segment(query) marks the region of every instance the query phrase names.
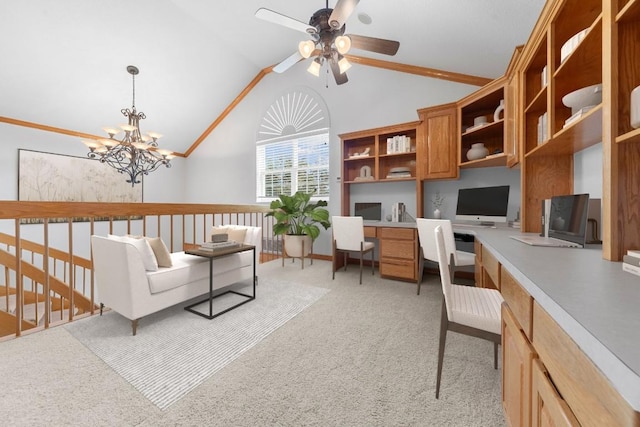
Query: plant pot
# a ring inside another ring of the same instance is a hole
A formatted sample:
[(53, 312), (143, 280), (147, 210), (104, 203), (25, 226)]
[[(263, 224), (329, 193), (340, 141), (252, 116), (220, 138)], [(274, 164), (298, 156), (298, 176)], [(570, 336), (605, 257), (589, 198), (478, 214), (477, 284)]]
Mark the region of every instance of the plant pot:
[(284, 235), (284, 247), (285, 253), (288, 257), (299, 258), (303, 257), (307, 257), (311, 251), (312, 244), (312, 240), (310, 236), (306, 235)]
[(433, 215), (434, 219), (441, 219), (441, 213), (440, 209), (436, 208), (433, 212)]

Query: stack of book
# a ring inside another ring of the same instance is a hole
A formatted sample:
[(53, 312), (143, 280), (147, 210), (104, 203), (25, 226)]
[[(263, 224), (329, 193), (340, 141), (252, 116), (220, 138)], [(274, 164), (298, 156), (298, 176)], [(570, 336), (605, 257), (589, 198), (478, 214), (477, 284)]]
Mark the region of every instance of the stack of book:
[(200, 245), (200, 249), (205, 250), (214, 250), (227, 249), (237, 247), (241, 245), (237, 242), (232, 240), (227, 240), (229, 241), (217, 242), (207, 242), (203, 243)]
[(626, 255), (623, 256), (623, 260), (622, 267), (623, 271), (624, 271), (640, 276), (640, 250), (628, 250)]

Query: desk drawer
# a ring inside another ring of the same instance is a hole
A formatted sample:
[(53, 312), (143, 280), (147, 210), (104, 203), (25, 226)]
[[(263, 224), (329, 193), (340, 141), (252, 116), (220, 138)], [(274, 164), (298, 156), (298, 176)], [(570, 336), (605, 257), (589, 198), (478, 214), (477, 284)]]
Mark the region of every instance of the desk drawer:
[(375, 238), (377, 237), (376, 232), (376, 227), (369, 226), (365, 226), (364, 229), (364, 236), (367, 238)]
[(406, 240), (415, 240), (415, 235), (416, 229), (408, 228), (398, 228), (386, 227), (382, 227), (378, 229), (378, 238), (381, 239)]
[(519, 324), (529, 340), (532, 340), (532, 319), (533, 299), (528, 293), (513, 277), (502, 265), (501, 267), (501, 277), (500, 290), (505, 301)]
[[(482, 245), (481, 256), (482, 262), (484, 270), (493, 282), (493, 283), (498, 290), (500, 289), (500, 265), (496, 258)], [(493, 287), (488, 285), (484, 283), (484, 287)]]
[(379, 264), (380, 276), (410, 280), (416, 280), (416, 267), (415, 262), (396, 259), (392, 260), (381, 259)]
[(380, 249), (380, 258), (397, 258), (409, 260), (413, 263), (416, 258), (416, 244), (414, 241), (404, 240), (393, 240), (388, 239), (379, 241)]

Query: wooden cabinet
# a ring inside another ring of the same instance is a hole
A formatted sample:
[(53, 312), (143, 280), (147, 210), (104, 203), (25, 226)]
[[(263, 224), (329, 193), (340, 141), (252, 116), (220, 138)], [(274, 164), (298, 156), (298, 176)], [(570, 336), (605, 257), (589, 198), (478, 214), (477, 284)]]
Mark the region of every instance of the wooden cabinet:
[[(506, 166), (505, 141), (504, 137), (505, 127), (504, 113), (500, 113), (496, 120), (493, 115), (505, 98), (505, 86), (506, 78), (504, 77), (493, 81), (479, 90), (458, 102), (459, 113), (459, 123), (458, 127), (459, 143), (458, 163), (460, 168), (468, 168), (498, 166)], [(486, 158), (475, 160), (467, 160), (467, 153), (472, 145), (479, 142), (483, 143), (490, 153)], [(476, 120), (482, 117), (486, 120), (486, 124), (480, 125), (475, 124)]]
[[(523, 142), (522, 225), (523, 231), (540, 232), (540, 200), (556, 195), (573, 193), (574, 154), (601, 142), (603, 163), (602, 190), (602, 224), (603, 258), (619, 262), (626, 250), (640, 247), (640, 199), (627, 196), (639, 192), (640, 169), (636, 166), (640, 160), (640, 131), (630, 126), (630, 94), (634, 87), (640, 85), (640, 68), (635, 59), (640, 53), (640, 2), (633, 0), (606, 2), (598, 0), (559, 0), (548, 2), (522, 54), (521, 68), (523, 101), (521, 130)], [(579, 89), (597, 84), (602, 84), (602, 102), (581, 111), (573, 111), (563, 103), (563, 97)], [(566, 44), (584, 30), (584, 36), (569, 51)], [(546, 124), (543, 129), (540, 125), (543, 117)]]
[(417, 229), (411, 228), (381, 227), (377, 229), (379, 245), (379, 268), (381, 276), (412, 281), (417, 280)]
[(640, 415), (633, 410), (600, 371), (565, 332), (558, 325), (540, 305), (534, 301), (533, 310), (533, 345), (558, 392), (567, 403), (582, 426), (636, 426), (640, 424)]
[[(422, 138), (420, 121), (407, 123), (360, 131), (340, 135), (342, 148), (342, 215), (350, 215), (350, 186), (355, 185), (365, 185), (369, 183), (410, 181), (415, 183), (417, 174), (416, 155), (418, 140)], [(418, 203), (418, 216), (422, 216), (422, 205)]]
[[(633, 409), (581, 349), (547, 312), (542, 308), (504, 266), (499, 264), (498, 286), (505, 301), (502, 306), (502, 401), (506, 419), (510, 426), (640, 426), (640, 414)], [(486, 269), (487, 261), (495, 256), (482, 244), (482, 261)], [(484, 274), (485, 281), (491, 275)]]
[[(620, 261), (626, 250), (640, 248), (640, 219), (638, 215), (640, 208), (640, 199), (628, 196), (639, 192), (640, 170), (637, 166), (640, 162), (640, 129), (633, 129), (630, 120), (630, 101), (631, 91), (640, 84), (640, 64), (637, 59), (640, 54), (640, 0), (621, 0), (604, 4), (612, 9), (603, 11), (603, 40), (611, 42), (610, 48), (605, 45), (602, 50), (604, 64), (603, 73), (604, 86), (603, 109), (611, 114), (603, 114), (603, 140), (611, 140), (611, 146), (603, 149), (604, 170), (612, 172), (612, 176), (603, 178), (603, 254), (605, 258)], [(612, 21), (610, 26), (608, 19)]]
[(420, 179), (443, 179), (458, 178), (459, 174), (458, 164), (457, 125), (457, 111), (456, 104), (448, 104), (435, 107), (422, 109), (417, 111), (422, 122), (424, 139), (419, 140), (418, 156), (418, 167)]
[(519, 324), (507, 304), (502, 305), (502, 354), (503, 358), (502, 381), (502, 401), (506, 419), (510, 426), (531, 426), (531, 367), (536, 356), (535, 351), (527, 339)]
[[(580, 425), (567, 404), (562, 398), (554, 386), (543, 364), (538, 360), (533, 360), (532, 368), (531, 381), (532, 386), (531, 391), (532, 398), (531, 402), (532, 406), (531, 411), (531, 424), (520, 424), (547, 427), (560, 427), (564, 426), (569, 427), (578, 427)], [(519, 425), (517, 424), (511, 423), (511, 425)]]

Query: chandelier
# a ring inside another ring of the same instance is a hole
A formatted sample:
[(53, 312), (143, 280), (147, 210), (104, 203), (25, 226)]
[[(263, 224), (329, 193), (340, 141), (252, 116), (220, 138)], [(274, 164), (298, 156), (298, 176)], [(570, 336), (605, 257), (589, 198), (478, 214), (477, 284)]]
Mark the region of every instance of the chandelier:
[[(141, 175), (147, 175), (165, 164), (167, 168), (171, 167), (170, 160), (175, 157), (171, 151), (158, 148), (157, 139), (163, 135), (150, 131), (147, 135), (142, 135), (139, 125), (140, 120), (147, 118), (143, 112), (137, 112), (135, 105), (135, 76), (140, 72), (136, 66), (128, 65), (127, 72), (132, 75), (133, 91), (132, 109), (125, 108), (120, 111), (128, 120), (127, 124), (120, 125), (120, 129), (111, 127), (102, 128), (110, 137), (94, 140), (85, 140), (81, 141), (89, 148), (88, 158), (98, 159), (101, 163), (105, 163), (114, 168), (119, 172), (128, 175), (126, 182), (131, 183), (132, 187), (140, 182)], [(125, 136), (120, 140), (113, 138), (123, 130)]]

